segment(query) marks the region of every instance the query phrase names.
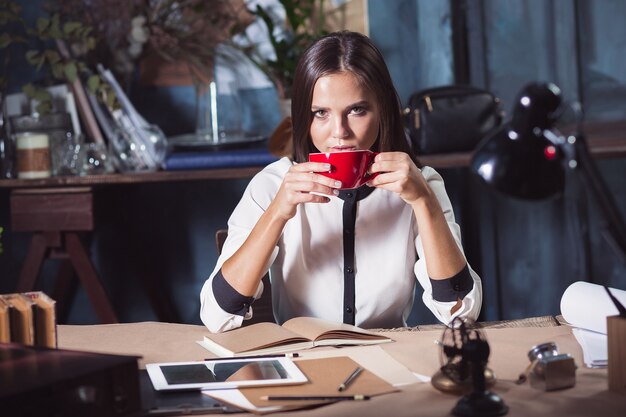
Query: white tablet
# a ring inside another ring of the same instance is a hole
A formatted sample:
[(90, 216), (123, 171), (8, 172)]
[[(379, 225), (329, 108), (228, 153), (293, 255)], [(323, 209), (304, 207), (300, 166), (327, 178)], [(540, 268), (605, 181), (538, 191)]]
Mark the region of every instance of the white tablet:
[(250, 386), (279, 385), (299, 384), (307, 382), (307, 378), (289, 357), (277, 357), (275, 358), (251, 358), (247, 359), (237, 358), (221, 359), (191, 362), (179, 362), (147, 364), (146, 368), (155, 390), (222, 389)]

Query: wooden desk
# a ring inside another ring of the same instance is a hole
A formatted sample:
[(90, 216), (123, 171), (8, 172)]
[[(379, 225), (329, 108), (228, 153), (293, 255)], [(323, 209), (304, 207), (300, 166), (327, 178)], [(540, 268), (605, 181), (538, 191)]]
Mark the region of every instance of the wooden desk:
[[(606, 369), (589, 369), (583, 367), (582, 352), (569, 327), (556, 325), (552, 320), (540, 320), (541, 324), (531, 324), (551, 327), (519, 327), (485, 326), (484, 332), (491, 348), (489, 364), (496, 374), (498, 379), (494, 389), (510, 408), (508, 416), (621, 416), (626, 415), (626, 397), (608, 390), (608, 378)], [(146, 322), (141, 323), (85, 326), (62, 325), (58, 327), (59, 347), (73, 349), (142, 356), (141, 365), (157, 362), (199, 360), (212, 355), (195, 343), (208, 331), (203, 326)], [(400, 387), (400, 392), (377, 397), (365, 402), (341, 402), (310, 410), (275, 414), (284, 417), (343, 416), (353, 415), (378, 417), (385, 415), (397, 417), (410, 416), (441, 416), (448, 415), (458, 400), (457, 396), (442, 393), (434, 389), (429, 383), (418, 383)], [(527, 352), (532, 346), (549, 341), (556, 342), (560, 353), (571, 353), (578, 365), (576, 386), (562, 391), (544, 392), (531, 387), (528, 383), (519, 386), (514, 383), (518, 375), (528, 365)], [(432, 376), (439, 367), (439, 349), (433, 342), (441, 337), (441, 330), (394, 329), (385, 333), (396, 342), (379, 346), (412, 371), (422, 375)], [(340, 354), (341, 349), (325, 348), (315, 348), (328, 350), (330, 355)]]

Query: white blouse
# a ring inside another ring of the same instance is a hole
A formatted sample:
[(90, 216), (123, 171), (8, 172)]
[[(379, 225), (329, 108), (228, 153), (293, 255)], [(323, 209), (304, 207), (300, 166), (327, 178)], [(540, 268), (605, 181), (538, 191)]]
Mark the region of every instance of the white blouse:
[[(447, 324), (457, 315), (477, 319), (482, 303), (482, 292), (480, 277), (469, 267), (473, 285), (462, 301), (462, 306), (452, 315), (450, 311), (456, 301), (438, 301), (433, 298), (432, 285), (427, 273), (424, 253), (413, 211), (397, 194), (380, 189), (375, 189), (371, 194), (358, 202), (355, 229), (354, 263), (355, 267), (355, 325), (366, 328), (390, 328), (404, 326), (412, 308), (417, 280), (421, 286), (423, 302), (441, 322)], [(341, 322), (343, 317), (343, 290), (344, 284), (342, 199), (332, 196), (329, 203), (299, 205), (295, 216), (286, 223), (283, 233), (266, 266), (270, 273), (274, 316), (279, 324), (291, 318), (299, 316), (313, 316)], [(243, 243), (258, 220), (275, 196), (292, 162), (286, 157), (266, 167), (252, 179), (228, 222), (228, 236), (214, 270), (201, 289), (201, 319), (211, 332), (221, 332), (241, 326), (243, 320), (252, 317), (254, 305), (245, 316), (229, 313), (223, 310), (215, 299), (212, 282), (224, 263)], [(423, 167), (422, 174), (437, 197), (454, 238), (462, 251), (460, 231), (441, 177), (433, 168)], [(254, 298), (258, 300), (264, 290), (261, 282)]]

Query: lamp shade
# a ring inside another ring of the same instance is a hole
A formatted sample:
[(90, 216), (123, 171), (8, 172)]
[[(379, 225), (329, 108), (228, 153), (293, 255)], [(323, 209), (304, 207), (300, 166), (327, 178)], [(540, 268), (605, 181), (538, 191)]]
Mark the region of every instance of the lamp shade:
[(554, 112), (559, 108), (561, 101), (560, 90), (553, 84), (532, 83), (523, 88), (516, 99), (512, 120), (484, 139), (478, 147), (470, 164), (470, 169), (486, 183), (504, 194), (522, 199), (537, 200), (557, 195), (563, 191), (565, 183), (565, 171), (563, 151), (555, 140), (560, 135), (552, 133), (550, 129), (554, 122)]

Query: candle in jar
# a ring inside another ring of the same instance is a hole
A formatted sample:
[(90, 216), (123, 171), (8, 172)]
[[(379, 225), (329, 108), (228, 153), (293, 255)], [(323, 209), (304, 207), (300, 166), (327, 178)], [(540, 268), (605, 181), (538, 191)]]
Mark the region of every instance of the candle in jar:
[(46, 133), (26, 132), (16, 134), (17, 164), (18, 178), (29, 179), (50, 177), (49, 137)]

